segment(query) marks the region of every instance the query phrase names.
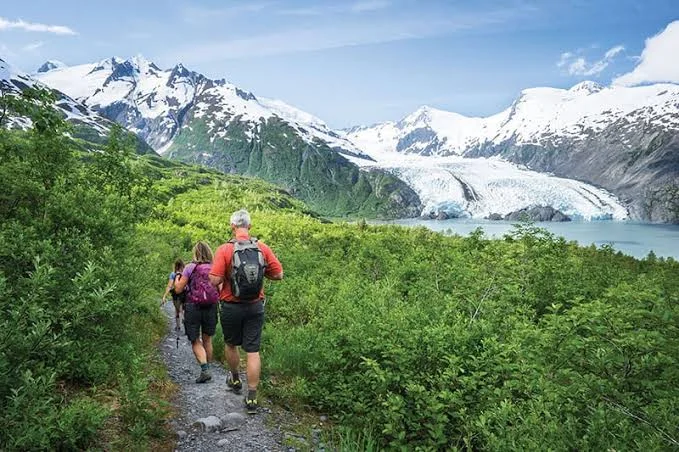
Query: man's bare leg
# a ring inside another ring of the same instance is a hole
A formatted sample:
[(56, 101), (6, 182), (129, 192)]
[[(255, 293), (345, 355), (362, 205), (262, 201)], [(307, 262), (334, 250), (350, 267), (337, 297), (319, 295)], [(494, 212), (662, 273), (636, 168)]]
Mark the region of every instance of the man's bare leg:
[(237, 375), (239, 370), (240, 358), (237, 346), (230, 345), (226, 344), (225, 347), (225, 357), (230, 371), (235, 375)]
[(254, 352), (250, 353), (247, 353), (247, 375), (248, 391), (256, 391), (258, 385), (260, 380), (261, 364), (261, 360), (259, 352)]

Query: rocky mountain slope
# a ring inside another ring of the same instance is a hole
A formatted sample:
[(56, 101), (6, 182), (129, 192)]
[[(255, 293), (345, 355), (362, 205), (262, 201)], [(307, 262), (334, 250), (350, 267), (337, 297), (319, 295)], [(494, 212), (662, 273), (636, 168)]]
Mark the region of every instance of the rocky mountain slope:
[[(101, 116), (86, 106), (60, 91), (54, 90), (57, 97), (56, 106), (63, 114), (66, 119), (72, 126), (72, 135), (95, 146), (104, 143), (113, 124), (111, 121)], [(38, 87), (49, 88), (33, 77), (17, 69), (4, 60), (0, 59), (0, 85), (4, 95), (14, 95), (29, 87)], [(7, 118), (9, 127), (16, 128), (24, 128), (29, 125), (26, 118), (18, 117)], [(135, 136), (138, 153), (145, 154), (153, 151), (144, 141)], [(56, 65), (52, 62), (47, 62), (43, 67)]]
[(212, 80), (179, 64), (167, 71), (139, 56), (126, 60), (114, 57), (95, 63), (69, 67), (55, 67), (36, 74), (41, 81), (68, 94), (104, 116), (121, 124), (143, 137), (154, 149), (170, 158), (206, 165), (220, 170), (259, 177), (277, 184), (325, 214), (336, 215), (350, 214), (389, 217), (414, 216), (420, 214), (421, 204), (416, 193), (394, 175), (379, 169), (361, 169), (345, 157), (368, 159), (356, 146), (329, 128), (319, 119), (277, 100), (259, 98), (224, 80)]
[(389, 122), (367, 127), (358, 127), (345, 131), (347, 138), (369, 154), (401, 153), (432, 157), (457, 155), (465, 157), (498, 157), (538, 171), (578, 180), (604, 188), (618, 196), (628, 208), (633, 218), (662, 221), (678, 221), (675, 194), (679, 173), (679, 85), (663, 84), (634, 87), (604, 87), (592, 82), (582, 82), (567, 90), (550, 88), (534, 88), (525, 90), (509, 108), (498, 114), (485, 118), (472, 118), (423, 106), (399, 122)]

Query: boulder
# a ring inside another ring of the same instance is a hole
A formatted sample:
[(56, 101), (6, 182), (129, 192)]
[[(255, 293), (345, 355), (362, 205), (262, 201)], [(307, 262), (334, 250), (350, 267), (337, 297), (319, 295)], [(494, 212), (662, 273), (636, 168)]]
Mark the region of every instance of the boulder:
[(199, 419), (195, 421), (193, 425), (198, 428), (203, 432), (212, 433), (210, 432), (215, 432), (220, 430), (222, 426), (221, 421), (218, 417), (214, 416), (207, 416), (209, 417)]
[(436, 220), (445, 220), (449, 219), (449, 217), (447, 213), (443, 211), (439, 211), (436, 216)]
[(557, 221), (561, 222), (566, 221), (571, 221), (570, 217), (566, 216), (566, 215), (550, 206), (535, 206), (528, 208), (524, 208), (505, 215), (504, 219), (510, 221), (526, 221), (544, 222)]
[(238, 427), (242, 425), (246, 422), (246, 417), (241, 413), (236, 412), (232, 412), (224, 416), (221, 421), (223, 426), (229, 428), (234, 428)]

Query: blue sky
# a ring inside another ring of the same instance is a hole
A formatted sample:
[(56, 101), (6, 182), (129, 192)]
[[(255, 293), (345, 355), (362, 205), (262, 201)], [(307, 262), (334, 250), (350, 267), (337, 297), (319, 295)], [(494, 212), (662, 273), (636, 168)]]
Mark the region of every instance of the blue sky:
[(679, 17), (677, 0), (480, 0), (476, 1), (380, 0), (314, 1), (305, 0), (187, 1), (118, 0), (114, 2), (69, 0), (35, 0), (5, 4), (0, 11), (0, 56), (29, 73), (47, 59), (58, 59), (70, 65), (96, 61), (113, 55), (125, 57), (141, 54), (165, 68), (182, 61), (189, 68), (214, 78), (224, 78), (258, 95), (282, 99), (325, 120), (330, 126), (341, 127), (399, 119), (423, 104), (469, 115), (490, 115), (507, 107), (524, 87), (540, 86), (568, 87), (586, 78), (608, 84), (617, 77), (635, 70), (647, 38), (654, 36)]

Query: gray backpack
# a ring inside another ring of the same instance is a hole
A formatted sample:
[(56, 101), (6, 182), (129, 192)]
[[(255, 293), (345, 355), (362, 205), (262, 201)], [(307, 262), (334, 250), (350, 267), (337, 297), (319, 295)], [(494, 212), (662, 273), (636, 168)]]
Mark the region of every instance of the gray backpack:
[(251, 239), (238, 241), (234, 239), (229, 241), (233, 246), (232, 266), (230, 281), (232, 294), (241, 301), (252, 301), (257, 300), (262, 289), (266, 267), (266, 263), (262, 252), (258, 247), (256, 237)]

